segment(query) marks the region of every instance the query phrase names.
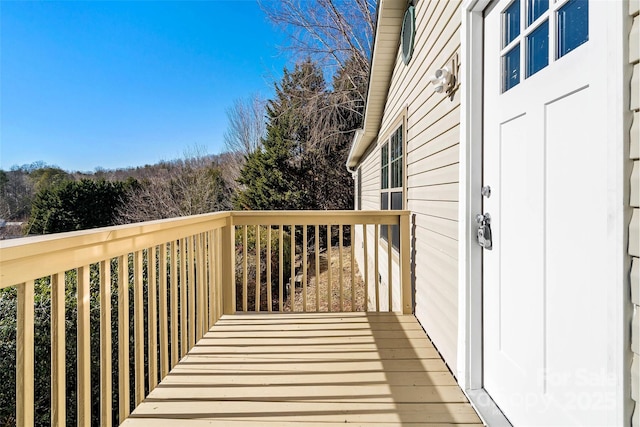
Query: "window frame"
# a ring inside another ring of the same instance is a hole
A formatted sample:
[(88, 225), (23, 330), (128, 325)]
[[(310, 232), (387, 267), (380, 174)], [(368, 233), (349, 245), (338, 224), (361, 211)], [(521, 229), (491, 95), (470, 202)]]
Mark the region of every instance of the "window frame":
[[(380, 148), (380, 210), (404, 210), (406, 206), (406, 149), (407, 145), (406, 130), (406, 113), (404, 113), (388, 128), (392, 129), (385, 136), (379, 140)], [(392, 246), (395, 251), (399, 251), (399, 227), (395, 225), (391, 229), (392, 237)], [(380, 238), (386, 242), (388, 238), (387, 226), (381, 226), (380, 234)], [(400, 206), (397, 201), (398, 193), (400, 196)], [(397, 144), (394, 148), (393, 144)], [(394, 194), (396, 197), (394, 202)]]

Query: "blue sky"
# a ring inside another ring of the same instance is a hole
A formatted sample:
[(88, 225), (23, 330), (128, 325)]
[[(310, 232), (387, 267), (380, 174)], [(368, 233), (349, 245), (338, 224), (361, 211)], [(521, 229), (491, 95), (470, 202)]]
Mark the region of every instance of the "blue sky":
[(148, 164), (182, 157), (185, 151), (199, 145), (211, 153), (222, 152), (227, 110), (236, 99), (258, 92), (267, 97), (272, 95), (273, 82), (279, 79), (288, 60), (279, 47), (287, 44), (286, 36), (272, 26), (254, 1), (49, 1), (2, 1), (0, 8), (0, 169), (42, 161), (70, 171), (92, 171), (97, 167), (111, 169)]

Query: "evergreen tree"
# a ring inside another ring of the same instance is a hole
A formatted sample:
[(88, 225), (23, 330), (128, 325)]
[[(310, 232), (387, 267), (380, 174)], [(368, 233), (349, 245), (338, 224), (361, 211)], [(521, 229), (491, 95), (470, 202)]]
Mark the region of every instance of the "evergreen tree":
[(66, 180), (55, 186), (45, 187), (37, 193), (33, 202), (29, 227), (29, 234), (44, 234), (79, 230), (114, 225), (117, 207), (122, 203), (126, 193), (127, 183), (110, 181), (83, 179), (79, 181), (72, 181)]
[(295, 66), (293, 73), (285, 69), (281, 83), (275, 87), (276, 97), (267, 104), (267, 135), (260, 149), (249, 155), (237, 181), (243, 186), (239, 191), (235, 200), (236, 209), (314, 209), (313, 188), (312, 172), (309, 154), (312, 150), (313, 137), (318, 131), (319, 121), (309, 119), (311, 110), (317, 113), (326, 103), (327, 96), (326, 85), (321, 70), (311, 59)]

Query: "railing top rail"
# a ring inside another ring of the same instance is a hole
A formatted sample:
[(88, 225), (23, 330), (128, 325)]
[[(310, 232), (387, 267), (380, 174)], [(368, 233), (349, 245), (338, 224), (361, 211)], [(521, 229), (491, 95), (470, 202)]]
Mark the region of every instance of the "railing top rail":
[(62, 249), (70, 247), (85, 246), (150, 234), (169, 229), (187, 228), (203, 224), (209, 225), (213, 220), (218, 227), (219, 220), (229, 218), (229, 212), (217, 212), (213, 213), (130, 224), (98, 228), (85, 230), (19, 238), (0, 241), (0, 263), (27, 255), (31, 256), (37, 253), (43, 253), (53, 250)]
[(396, 210), (376, 211), (366, 211), (360, 210), (356, 211), (336, 210), (312, 211), (305, 210), (299, 211), (281, 210), (283, 211), (236, 211), (230, 212), (232, 224), (237, 225), (339, 225), (362, 224), (369, 224), (398, 225), (400, 216), (409, 215), (409, 211)]
[(401, 217), (409, 215), (409, 211), (338, 211), (334, 210), (316, 211), (282, 211), (231, 211), (221, 212), (117, 226), (0, 241), (0, 289), (30, 280), (112, 258), (163, 243), (229, 225), (334, 225), (369, 224), (398, 225)]
[(0, 289), (30, 280), (112, 258), (180, 238), (229, 225), (229, 212), (217, 212), (215, 213), (102, 228), (8, 240), (0, 242)]

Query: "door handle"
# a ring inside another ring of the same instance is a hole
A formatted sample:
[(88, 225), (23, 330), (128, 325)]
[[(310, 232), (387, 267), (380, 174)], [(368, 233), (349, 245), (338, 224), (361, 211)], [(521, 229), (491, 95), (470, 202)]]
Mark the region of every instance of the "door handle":
[(490, 223), (491, 223), (491, 217), (489, 213), (476, 215), (476, 221), (478, 225), (477, 232), (477, 241), (480, 246), (488, 250), (492, 250), (492, 235)]

